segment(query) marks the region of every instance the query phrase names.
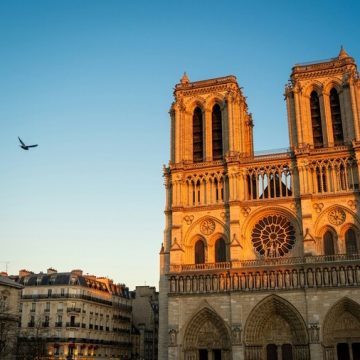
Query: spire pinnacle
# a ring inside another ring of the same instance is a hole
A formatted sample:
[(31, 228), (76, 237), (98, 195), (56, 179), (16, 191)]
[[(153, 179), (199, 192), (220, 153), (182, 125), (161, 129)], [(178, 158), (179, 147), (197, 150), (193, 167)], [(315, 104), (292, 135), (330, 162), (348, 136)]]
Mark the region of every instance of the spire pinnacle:
[(341, 44), (341, 48), (339, 53), (338, 58), (341, 59), (348, 57), (349, 57), (349, 56), (342, 45)]
[(185, 71), (180, 81), (181, 83), (181, 84), (185, 85), (189, 83), (190, 81)]

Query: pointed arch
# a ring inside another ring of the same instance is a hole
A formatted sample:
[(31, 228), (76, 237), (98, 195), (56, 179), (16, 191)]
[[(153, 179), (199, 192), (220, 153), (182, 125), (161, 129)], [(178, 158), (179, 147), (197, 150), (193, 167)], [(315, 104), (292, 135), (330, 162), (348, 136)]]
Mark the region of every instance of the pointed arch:
[(335, 255), (336, 251), (335, 250), (335, 235), (332, 231), (328, 230), (324, 233), (323, 238), (323, 244), (324, 248), (323, 251), (325, 256), (328, 256)]
[[(185, 352), (185, 359), (191, 358), (188, 354), (196, 355), (193, 358), (198, 358), (198, 353), (200, 349), (213, 350), (219, 350), (227, 355), (228, 355), (231, 350), (230, 332), (227, 326), (220, 316), (213, 310), (208, 307), (204, 307), (195, 314), (190, 320), (185, 328), (183, 348)], [(221, 358), (228, 358), (228, 356), (221, 356)]]
[(335, 146), (339, 145), (343, 145), (344, 141), (344, 137), (343, 130), (341, 114), (340, 102), (339, 95), (337, 90), (334, 86), (330, 91), (329, 96), (330, 108), (333, 133), (334, 143)]
[(212, 156), (213, 160), (217, 160), (222, 159), (223, 155), (223, 145), (222, 122), (222, 113), (219, 104), (215, 103), (215, 104), (212, 109)]
[(251, 312), (247, 319), (244, 330), (244, 341), (246, 346), (257, 346), (266, 344), (264, 330), (274, 316), (283, 320), (287, 324), (290, 333), (289, 336), (293, 345), (298, 345), (307, 346), (308, 342), (308, 335), (306, 325), (301, 315), (295, 307), (286, 300), (276, 295), (270, 295), (261, 301)]
[(360, 331), (360, 304), (347, 297), (344, 297), (334, 304), (327, 313), (323, 325), (323, 339), (325, 346), (334, 346), (338, 343), (347, 342), (351, 337), (357, 338)]
[(194, 109), (192, 118), (193, 120), (193, 132), (192, 130), (193, 138), (193, 161), (196, 162), (202, 162), (204, 154), (203, 149), (203, 113), (202, 109), (198, 106)]
[(203, 240), (201, 239), (200, 239), (196, 241), (194, 249), (195, 253), (194, 252), (195, 264), (204, 264), (205, 262), (205, 244)]
[(215, 245), (215, 262), (225, 262), (227, 261), (226, 256), (226, 243), (224, 239), (225, 238), (220, 237), (220, 238), (216, 240)]
[(323, 147), (324, 144), (323, 139), (322, 121), (321, 116), (320, 102), (318, 94), (315, 90), (313, 90), (310, 95), (310, 109), (312, 125), (313, 141), (314, 147), (316, 148)]
[(347, 255), (354, 255), (358, 253), (357, 239), (356, 232), (351, 226), (345, 233), (345, 250)]

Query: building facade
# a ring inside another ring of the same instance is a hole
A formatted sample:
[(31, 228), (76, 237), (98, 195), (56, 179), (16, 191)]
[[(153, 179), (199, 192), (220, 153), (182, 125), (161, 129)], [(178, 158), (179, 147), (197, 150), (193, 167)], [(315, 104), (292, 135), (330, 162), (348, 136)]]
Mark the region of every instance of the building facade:
[(19, 358), (25, 358), (29, 352), (38, 354), (38, 358), (46, 357), (48, 359), (131, 359), (131, 301), (128, 289), (123, 285), (114, 284), (112, 280), (107, 278), (84, 275), (80, 269), (65, 273), (59, 273), (53, 269), (48, 269), (46, 273), (35, 274), (20, 270), (19, 281), (24, 287), (22, 293), (20, 306), (21, 316), (21, 325), (19, 341), (20, 347)]
[(19, 314), (20, 298), (22, 286), (9, 278), (5, 272), (0, 275), (0, 359), (5, 360), (12, 360), (16, 358), (17, 348), (17, 339), (20, 319)]
[(338, 56), (325, 61), (295, 65), (285, 89), (288, 119), (290, 149), (284, 152), (255, 155), (253, 147), (253, 121), (244, 96), (234, 76), (191, 82), (185, 74), (174, 90), (174, 102), (171, 108), (171, 152), (169, 166), (164, 168), (166, 199), (164, 240), (160, 255), (160, 308), (159, 359), (211, 360), (230, 359), (258, 360), (263, 359), (360, 359), (360, 231), (359, 172), (360, 140), (360, 82), (355, 61), (342, 48)]
[(135, 326), (139, 333), (139, 346), (138, 359), (149, 360), (156, 360), (158, 357), (158, 327), (159, 321), (158, 317), (159, 311), (158, 293), (154, 287), (148, 286), (136, 286), (136, 290), (131, 292), (132, 302), (133, 326)]

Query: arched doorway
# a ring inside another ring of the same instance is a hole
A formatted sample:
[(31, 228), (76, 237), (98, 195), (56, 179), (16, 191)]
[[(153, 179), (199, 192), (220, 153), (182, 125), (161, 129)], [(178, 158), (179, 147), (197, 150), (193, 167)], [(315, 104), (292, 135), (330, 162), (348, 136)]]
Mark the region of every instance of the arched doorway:
[(341, 360), (360, 359), (360, 305), (354, 301), (348, 298), (343, 298), (334, 305), (329, 311), (325, 318), (323, 330), (324, 336), (324, 342), (323, 342), (327, 358)]
[(212, 310), (208, 308), (204, 308), (194, 315), (187, 326), (184, 337), (184, 360), (231, 360), (231, 344), (229, 332), (223, 320)]
[(290, 303), (276, 295), (271, 295), (260, 302), (252, 311), (247, 319), (244, 331), (245, 353), (245, 360), (260, 360), (264, 359), (269, 360), (305, 360), (310, 359), (308, 343), (308, 336), (306, 326), (299, 312)]

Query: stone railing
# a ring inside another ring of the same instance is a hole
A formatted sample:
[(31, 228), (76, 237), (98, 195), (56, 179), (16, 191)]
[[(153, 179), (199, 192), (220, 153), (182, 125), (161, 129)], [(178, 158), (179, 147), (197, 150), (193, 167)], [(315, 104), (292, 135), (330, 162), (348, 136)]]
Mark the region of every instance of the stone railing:
[(184, 265), (173, 268), (168, 277), (169, 281), (169, 292), (174, 294), (189, 293), (199, 293), (237, 291), (276, 290), (280, 289), (287, 290), (302, 288), (354, 286), (360, 286), (360, 254), (354, 255), (315, 256), (292, 258), (284, 258), (265, 260), (242, 261), (211, 264)]
[(187, 272), (226, 269), (224, 270), (247, 268), (270, 266), (305, 264), (311, 264), (333, 262), (338, 262), (360, 260), (360, 254), (349, 255), (345, 254), (339, 254), (335, 255), (328, 255), (296, 257), (283, 257), (262, 259), (244, 260), (226, 262), (214, 263), (192, 264), (174, 265), (170, 265), (170, 273), (180, 273)]

